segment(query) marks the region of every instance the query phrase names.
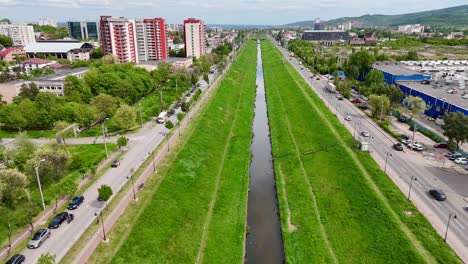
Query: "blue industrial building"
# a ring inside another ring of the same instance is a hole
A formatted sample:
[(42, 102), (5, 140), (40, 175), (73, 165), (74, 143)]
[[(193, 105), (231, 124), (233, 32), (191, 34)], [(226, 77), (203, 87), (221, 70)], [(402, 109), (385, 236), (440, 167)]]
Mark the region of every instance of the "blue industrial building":
[(431, 83), (431, 76), (420, 73), (403, 67), (393, 62), (382, 62), (373, 65), (373, 69), (381, 71), (384, 75), (386, 83), (390, 85), (395, 85), (401, 89), (403, 93), (403, 98), (411, 95), (421, 97), (425, 102), (428, 108), (425, 112), (426, 115), (435, 119), (451, 112), (461, 112), (468, 116), (468, 99), (464, 99), (458, 94), (447, 93), (445, 89)]

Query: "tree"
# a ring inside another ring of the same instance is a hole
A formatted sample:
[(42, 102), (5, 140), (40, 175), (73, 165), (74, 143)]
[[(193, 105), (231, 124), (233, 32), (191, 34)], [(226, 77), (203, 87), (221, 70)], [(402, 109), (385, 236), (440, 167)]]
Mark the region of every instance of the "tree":
[(113, 193), (112, 188), (108, 185), (102, 184), (98, 189), (98, 193), (99, 197), (101, 200), (106, 202), (107, 205), (107, 202), (112, 195)]
[(129, 129), (135, 126), (136, 124), (136, 111), (131, 107), (123, 103), (117, 111), (114, 116), (114, 122), (116, 126), (120, 129)]
[(94, 109), (90, 106), (85, 104), (76, 104), (74, 108), (74, 117), (75, 115), (74, 121), (80, 125), (82, 127), (88, 127), (94, 122), (95, 118), (95, 113)]
[[(406, 111), (410, 116), (412, 121), (413, 117), (417, 117), (416, 118), (426, 110), (426, 106), (425, 102), (421, 97), (409, 96), (403, 102), (405, 106)], [(416, 121), (415, 123), (413, 119), (413, 130), (412, 141), (414, 141), (415, 131), (416, 133)]]
[(0, 45), (4, 46), (5, 47), (11, 47), (13, 46), (13, 42), (12, 38), (9, 37), (4, 35), (0, 35)]
[(205, 81), (206, 82), (209, 84), (209, 79), (208, 74), (205, 73), (203, 76), (203, 78)]
[(388, 114), (390, 110), (390, 101), (388, 97), (384, 95), (379, 96), (374, 94), (369, 96), (369, 104), (372, 111), (372, 116), (375, 118), (380, 118), (380, 120), (382, 120), (382, 116)]
[(126, 136), (122, 136), (118, 138), (117, 143), (119, 147), (119, 148), (124, 147), (128, 144), (128, 138), (124, 137)]
[(444, 124), (442, 126), (443, 132), (445, 136), (447, 136), (450, 143), (456, 145), (457, 148), (459, 148), (459, 145), (463, 143), (468, 141), (468, 116), (466, 116), (461, 112), (452, 112), (445, 116), (444, 120)]
[(381, 84), (385, 82), (384, 76), (382, 72), (375, 70), (371, 69), (365, 79), (367, 85), (369, 85), (373, 84), (377, 85)]
[(72, 156), (65, 148), (65, 146), (54, 143), (50, 143), (41, 147), (35, 151), (33, 156), (27, 163), (28, 170), (30, 175), (34, 175), (34, 168), (39, 165), (39, 161), (44, 160), (39, 168), (39, 173), (41, 176), (41, 178), (45, 183), (59, 180), (67, 173), (69, 164), (70, 164)]
[(75, 102), (82, 103), (80, 102), (88, 103), (92, 97), (93, 95), (90, 88), (89, 87), (83, 80), (78, 78), (78, 77), (70, 75), (65, 78), (64, 87), (64, 94), (67, 100), (71, 102)]
[(349, 69), (353, 67), (353, 66), (357, 67), (359, 74), (363, 75), (367, 72), (375, 61), (375, 59), (366, 49), (362, 49), (362, 50), (356, 52), (350, 55), (347, 67)]
[(36, 97), (39, 92), (39, 90), (38, 86), (34, 83), (32, 83), (28, 85), (24, 83), (24, 84), (21, 85), (19, 96), (24, 99), (28, 98), (29, 99), (33, 101), (34, 101)]
[(410, 60), (416, 61), (419, 60), (418, 57), (418, 55), (416, 51), (414, 50), (410, 50), (409, 52), (408, 50), (407, 58), (405, 59)]
[(174, 123), (173, 125), (172, 121), (169, 120), (165, 122), (165, 127), (168, 129), (172, 129), (174, 127)]
[(24, 167), (28, 160), (32, 157), (34, 153), (36, 148), (34, 144), (33, 144), (31, 140), (23, 136), (18, 136), (15, 140), (15, 149), (10, 152), (8, 156), (13, 157), (13, 163), (14, 167), (21, 171), (24, 171)]
[(117, 108), (117, 101), (113, 96), (106, 94), (103, 93), (98, 95), (91, 100), (91, 104), (96, 111), (96, 115), (98, 119), (102, 119), (106, 117), (110, 117), (109, 118), (113, 116)]
[(182, 42), (180, 38), (176, 37), (173, 39), (173, 44), (178, 44)]
[(11, 208), (14, 208), (15, 204), (22, 198), (29, 183), (27, 176), (15, 169), (2, 169), (0, 172), (0, 199), (3, 204)]
[(56, 259), (55, 255), (51, 255), (48, 253), (43, 253), (39, 258), (37, 264), (55, 264), (56, 262), (55, 257)]

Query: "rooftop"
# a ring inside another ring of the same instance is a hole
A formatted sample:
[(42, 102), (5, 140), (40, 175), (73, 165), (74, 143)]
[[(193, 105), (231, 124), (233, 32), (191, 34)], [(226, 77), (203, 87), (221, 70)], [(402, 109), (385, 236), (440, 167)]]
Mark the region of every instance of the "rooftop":
[[(420, 82), (411, 82), (405, 81), (403, 82), (397, 82), (397, 83), (417, 91), (430, 95), (439, 99), (442, 99), (461, 108), (468, 109), (468, 99), (462, 98), (462, 94), (463, 90), (459, 89), (456, 87), (447, 86), (445, 85), (441, 87), (440, 86), (436, 87), (432, 81), (430, 84), (424, 84)], [(447, 89), (452, 89), (458, 92), (455, 94), (447, 93)]]
[(389, 73), (393, 75), (401, 75), (406, 76), (419, 75), (423, 75), (422, 73), (408, 69), (403, 67), (403, 65), (398, 63), (392, 62), (381, 62), (377, 63), (372, 66), (374, 69)]
[(307, 30), (305, 31), (304, 32), (304, 33), (317, 32), (347, 32), (343, 30)]
[(25, 80), (15, 80), (7, 82), (5, 83), (10, 84), (15, 84), (25, 82), (25, 81), (30, 82), (46, 81), (53, 82), (62, 82), (65, 78), (66, 77), (70, 75), (75, 75), (84, 72), (88, 71), (89, 68), (85, 67), (79, 67), (81, 68), (69, 69), (61, 69), (56, 72), (57, 73), (41, 76), (36, 78)]
[(29, 43), (25, 45), (24, 50), (28, 53), (66, 53), (71, 50), (76, 49), (86, 48), (90, 48), (94, 47), (89, 43), (83, 42), (37, 42), (35, 43)]
[(33, 59), (29, 59), (21, 62), (21, 64), (47, 64), (51, 62), (51, 61), (39, 58), (31, 58)]

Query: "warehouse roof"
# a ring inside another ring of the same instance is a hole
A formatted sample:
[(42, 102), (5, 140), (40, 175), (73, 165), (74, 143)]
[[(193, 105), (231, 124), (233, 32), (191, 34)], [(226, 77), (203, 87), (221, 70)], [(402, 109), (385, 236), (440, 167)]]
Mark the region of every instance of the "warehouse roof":
[(24, 46), (24, 50), (28, 53), (66, 53), (71, 50), (75, 49), (88, 48), (93, 48), (92, 44), (84, 42), (85, 43), (82, 42), (74, 43), (75, 42), (67, 43), (41, 42), (38, 42), (34, 43), (29, 43)]
[(379, 63), (375, 63), (372, 67), (373, 68), (380, 71), (390, 73), (388, 74), (397, 75), (409, 76), (416, 75), (423, 75), (422, 73), (402, 67), (402, 65), (398, 63), (392, 62), (377, 62)]

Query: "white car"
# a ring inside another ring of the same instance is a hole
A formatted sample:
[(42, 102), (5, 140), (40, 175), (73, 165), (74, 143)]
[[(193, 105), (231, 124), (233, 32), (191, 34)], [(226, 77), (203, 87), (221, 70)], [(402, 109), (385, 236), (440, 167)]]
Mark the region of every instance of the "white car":
[(454, 162), (458, 164), (467, 165), (468, 163), (468, 159), (464, 158), (458, 158), (453, 161), (456, 161)]
[(345, 118), (346, 121), (351, 121), (352, 120), (351, 116), (347, 115)]
[(416, 143), (412, 143), (408, 144), (408, 147), (413, 150), (420, 151), (421, 151), (425, 148), (422, 145), (415, 142)]
[(367, 131), (362, 131), (361, 134), (363, 137), (369, 137), (369, 132)]

